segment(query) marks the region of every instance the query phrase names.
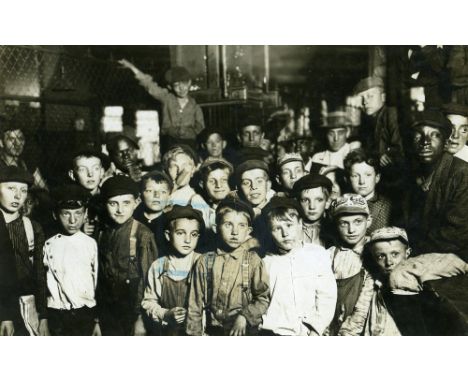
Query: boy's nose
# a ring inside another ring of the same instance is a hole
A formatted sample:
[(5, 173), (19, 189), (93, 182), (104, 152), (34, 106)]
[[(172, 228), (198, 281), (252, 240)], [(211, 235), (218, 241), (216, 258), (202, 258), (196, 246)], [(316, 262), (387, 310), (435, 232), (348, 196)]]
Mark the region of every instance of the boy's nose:
[(69, 223), (72, 224), (76, 223), (76, 219), (74, 215), (72, 214), (69, 219)]
[(19, 200), (21, 197), (20, 191), (18, 190), (16, 190), (14, 194), (15, 199)]
[(361, 185), (365, 184), (364, 183), (364, 178), (361, 176), (359, 176), (358, 179), (358, 183)]
[(454, 130), (450, 138), (454, 140), (460, 139), (459, 138), (459, 134), (457, 130)]
[(191, 242), (191, 239), (189, 234), (186, 234), (184, 237), (184, 242), (188, 244)]

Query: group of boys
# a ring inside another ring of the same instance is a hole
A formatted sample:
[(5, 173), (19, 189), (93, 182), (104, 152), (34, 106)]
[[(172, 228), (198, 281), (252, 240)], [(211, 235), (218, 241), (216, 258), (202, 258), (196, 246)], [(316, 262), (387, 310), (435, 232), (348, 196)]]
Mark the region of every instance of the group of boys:
[[(311, 157), (310, 164), (299, 153), (285, 152), (272, 164), (270, 153), (260, 147), (264, 134), (261, 124), (243, 124), (238, 133), (241, 155), (229, 155), (223, 131), (204, 129), (200, 154), (189, 143), (203, 130), (203, 123), (188, 123), (191, 118), (200, 121), (196, 103), (185, 110), (190, 79), (182, 69), (173, 70), (169, 80), (173, 94), (163, 90), (129, 63), (124, 62), (153, 96), (167, 101), (166, 120), (178, 119), (178, 130), (163, 124), (165, 132), (184, 141), (170, 145), (163, 155), (161, 168), (136, 177), (119, 160), (120, 151), (136, 149), (130, 138), (115, 139), (110, 161), (101, 153), (87, 149), (72, 153), (69, 175), (72, 182), (52, 191), (54, 228), (47, 228), (47, 241), (40, 225), (21, 212), (34, 180), (24, 167), (0, 166), (0, 225), (2, 245), (0, 288), (0, 334), (67, 335), (379, 335), (436, 334), (434, 320), (421, 281), (466, 273), (466, 252), (468, 221), (460, 202), (468, 197), (468, 166), (463, 158), (468, 128), (467, 108), (451, 106), (445, 113), (426, 111), (413, 122), (415, 157), (420, 162), (415, 184), (410, 193), (410, 214), (393, 214), (392, 201), (377, 190), (384, 168), (391, 165), (402, 150), (391, 111), (383, 111), (382, 82), (366, 78), (357, 88), (362, 95), (364, 109), (378, 126), (371, 144), (348, 145), (349, 127), (343, 115), (332, 115), (325, 127), (328, 149)], [(415, 258), (425, 277), (406, 272)], [(411, 233), (390, 225), (397, 221)], [(413, 242), (418, 256), (410, 257)], [(121, 171), (109, 174), (110, 167)], [(435, 270), (435, 263), (445, 265)], [(429, 221), (418, 221), (424, 215)]]

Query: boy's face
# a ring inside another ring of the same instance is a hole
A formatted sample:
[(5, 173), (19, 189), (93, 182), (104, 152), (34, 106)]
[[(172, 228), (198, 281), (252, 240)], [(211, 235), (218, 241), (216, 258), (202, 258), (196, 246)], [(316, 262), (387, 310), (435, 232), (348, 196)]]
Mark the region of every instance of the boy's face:
[(210, 157), (219, 158), (221, 158), (223, 154), (223, 150), (226, 146), (226, 143), (218, 133), (212, 133), (208, 138), (205, 143), (206, 149)]
[(337, 226), (341, 239), (352, 248), (361, 242), (366, 235), (366, 231), (368, 227), (371, 223), (371, 219), (365, 215), (361, 214), (354, 215), (345, 215), (337, 217)]
[(348, 129), (345, 127), (339, 127), (341, 128), (337, 128), (329, 129), (326, 136), (327, 137), (328, 145), (330, 151), (335, 152), (339, 151), (346, 143), (346, 142), (348, 135)]
[(149, 178), (146, 182), (142, 197), (144, 205), (152, 212), (160, 212), (168, 205), (170, 197), (170, 192), (168, 184), (165, 182), (157, 182)]
[(212, 200), (217, 202), (223, 200), (228, 194), (231, 190), (229, 184), (229, 169), (217, 169), (209, 173), (205, 183), (205, 188), (208, 195)]
[(400, 262), (404, 260), (409, 256), (410, 250), (406, 244), (397, 239), (385, 241), (379, 241), (372, 244), (371, 249), (372, 256), (375, 261), (382, 272), (386, 274), (390, 273)]
[(374, 87), (358, 94), (361, 96), (363, 108), (365, 113), (370, 116), (373, 115), (381, 109), (384, 104), (385, 99), (383, 90), (379, 87)]
[(300, 199), (300, 203), (304, 213), (306, 217), (309, 222), (315, 222), (321, 219), (326, 209), (329, 207), (330, 203), (324, 192), (322, 187), (315, 187), (317, 188), (307, 189), (301, 191)]
[(271, 183), (266, 172), (262, 169), (252, 169), (244, 172), (241, 176), (241, 188), (244, 195), (247, 200), (254, 206), (259, 205), (266, 201), (267, 193), (271, 187)]
[(174, 221), (171, 229), (165, 231), (166, 238), (177, 252), (182, 255), (186, 256), (193, 252), (197, 245), (199, 238), (200, 234), (199, 227), (199, 222), (194, 219), (181, 218)]
[(354, 192), (364, 197), (366, 197), (374, 192), (376, 185), (380, 179), (380, 174), (376, 174), (375, 168), (371, 166), (364, 162), (356, 163), (351, 166), (351, 170), (349, 176), (351, 185)]
[(245, 241), (252, 231), (252, 229), (246, 216), (244, 212), (230, 211), (225, 213), (223, 217), (219, 227), (217, 227), (220, 236), (223, 242), (233, 249), (237, 248)]
[(7, 155), (14, 157), (19, 157), (23, 152), (25, 144), (25, 138), (24, 134), (21, 130), (17, 129), (18, 130), (9, 130), (3, 134), (3, 138), (1, 142), (4, 150)]
[(172, 89), (177, 97), (180, 98), (186, 98), (188, 95), (190, 88), (191, 84), (191, 80), (187, 81), (185, 81), (175, 82), (171, 85)]
[(296, 247), (300, 245), (302, 240), (302, 221), (295, 216), (290, 220), (281, 220), (276, 218), (270, 219), (269, 223), (272, 234), (273, 240), (277, 247), (286, 251), (289, 251)]
[(283, 186), (287, 190), (292, 190), (294, 183), (298, 180), (305, 175), (305, 171), (303, 163), (299, 161), (294, 161), (285, 164), (281, 166), (279, 176), (279, 181)]
[(126, 159), (127, 155), (131, 160), (135, 162), (138, 158), (138, 154), (136, 149), (124, 139), (122, 139), (117, 142), (117, 149), (115, 153), (113, 153), (112, 159), (117, 168), (122, 171), (127, 171)]
[(27, 197), (28, 191), (28, 185), (24, 183), (14, 182), (2, 182), (0, 185), (0, 205), (2, 209), (8, 213), (12, 214), (18, 212), (25, 202)]
[(264, 134), (261, 127), (256, 125), (250, 125), (242, 128), (241, 133), (238, 137), (242, 147), (259, 147), (264, 136)]
[(190, 181), (195, 171), (195, 165), (193, 159), (188, 155), (184, 153), (180, 153), (175, 156), (169, 163), (168, 170), (169, 175), (174, 182), (180, 187), (186, 186)]
[(464, 116), (458, 115), (453, 115), (451, 114), (446, 116), (450, 121), (452, 125), (452, 133), (447, 142), (446, 151), (452, 154), (455, 154), (463, 148), (466, 144), (468, 140), (468, 118)]
[(85, 222), (87, 215), (87, 211), (85, 207), (83, 207), (76, 209), (60, 209), (58, 213), (58, 219), (65, 232), (70, 235), (77, 233), (81, 228)]
[(424, 164), (432, 164), (438, 161), (441, 156), (443, 152), (445, 141), (443, 135), (439, 129), (434, 127), (421, 125), (416, 127), (414, 134), (414, 147), (417, 155), (420, 162)]
[(104, 169), (99, 158), (95, 157), (78, 157), (75, 161), (74, 169), (70, 175), (72, 179), (78, 182), (82, 186), (88, 190), (93, 191), (97, 189), (104, 175)]
[(107, 210), (111, 219), (118, 224), (123, 224), (129, 220), (132, 216), (136, 207), (138, 206), (138, 201), (134, 195), (128, 194), (123, 195), (119, 195), (112, 197), (108, 199), (106, 204)]

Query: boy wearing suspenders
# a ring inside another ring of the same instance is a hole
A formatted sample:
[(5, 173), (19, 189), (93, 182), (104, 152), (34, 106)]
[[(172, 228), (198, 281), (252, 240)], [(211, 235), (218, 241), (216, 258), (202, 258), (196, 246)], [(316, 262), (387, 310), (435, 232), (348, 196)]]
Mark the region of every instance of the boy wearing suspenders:
[(160, 335), (185, 335), (185, 328), (186, 311), (188, 303), (188, 296), (193, 266), (201, 254), (194, 252), (200, 236), (204, 230), (204, 224), (203, 217), (200, 211), (194, 209), (190, 206), (181, 206), (175, 205), (171, 211), (166, 214), (166, 223), (165, 236), (170, 245), (168, 252), (153, 263), (149, 271), (147, 284), (142, 305), (151, 320), (155, 322)]
[(256, 333), (262, 317), (269, 305), (269, 283), (264, 264), (258, 255), (258, 241), (251, 236), (254, 213), (250, 206), (237, 198), (228, 197), (218, 205), (216, 212), (216, 221), (218, 236), (217, 248), (215, 252), (210, 252), (199, 258), (194, 268), (190, 290), (189, 299), (186, 331), (188, 335), (228, 335), (241, 336)]
[(101, 331), (103, 335), (146, 335), (146, 330), (141, 309), (141, 304), (149, 268), (158, 256), (158, 253), (153, 234), (150, 229), (135, 220), (132, 216), (139, 202), (139, 187), (132, 179), (123, 175), (115, 175), (104, 182), (101, 191), (110, 220), (109, 226), (104, 229), (98, 240), (99, 256), (99, 276), (97, 289)]

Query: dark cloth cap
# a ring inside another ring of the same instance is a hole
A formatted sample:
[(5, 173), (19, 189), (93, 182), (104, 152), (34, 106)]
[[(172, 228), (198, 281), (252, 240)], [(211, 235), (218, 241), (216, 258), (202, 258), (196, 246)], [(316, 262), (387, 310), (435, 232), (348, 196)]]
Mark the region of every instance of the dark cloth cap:
[(66, 184), (59, 187), (52, 191), (51, 195), (55, 203), (56, 207), (60, 208), (71, 209), (77, 209), (81, 207), (86, 206), (91, 196), (89, 192), (85, 188), (80, 185), (73, 183), (69, 184)]
[(205, 228), (205, 225), (201, 211), (195, 209), (189, 205), (186, 206), (174, 205), (170, 211), (165, 214), (165, 227), (167, 228), (170, 222), (174, 220), (183, 218), (190, 219), (194, 219), (198, 221), (200, 226), (199, 231), (203, 232)]
[(246, 148), (241, 148), (239, 151), (239, 157), (243, 159), (243, 161), (251, 160), (252, 159), (263, 160), (268, 157), (271, 153), (265, 150), (260, 147), (244, 147)]
[(439, 128), (445, 137), (450, 137), (452, 128), (450, 122), (439, 109), (426, 109), (425, 111), (419, 112), (413, 114), (413, 119), (412, 128), (415, 128), (419, 126), (424, 125)]
[(191, 80), (191, 76), (189, 72), (185, 67), (175, 66), (166, 71), (165, 75), (165, 79), (168, 84), (172, 84), (178, 82), (183, 82)]
[(69, 162), (69, 168), (73, 170), (74, 164), (74, 160), (78, 157), (82, 156), (87, 157), (96, 157), (100, 159), (103, 167), (106, 171), (109, 169), (110, 165), (110, 160), (108, 156), (98, 150), (97, 150), (90, 148), (82, 148), (74, 151), (70, 157)]
[(222, 208), (227, 207), (229, 207), (236, 211), (242, 211), (247, 213), (250, 217), (250, 220), (252, 223), (255, 217), (255, 213), (251, 206), (246, 202), (235, 196), (227, 196), (226, 198), (219, 203), (217, 208), (216, 211), (216, 215)]
[(300, 213), (301, 213), (301, 209), (299, 203), (294, 199), (285, 197), (273, 196), (270, 200), (262, 209), (262, 217), (266, 220), (269, 213), (274, 210), (280, 209), (290, 209), (288, 208), (294, 209)]
[(235, 173), (237, 182), (240, 182), (242, 174), (247, 171), (254, 169), (261, 169), (267, 172), (268, 175), (269, 171), (269, 168), (266, 162), (262, 160), (256, 159), (250, 159), (243, 162), (237, 166), (236, 171)]
[(468, 117), (468, 106), (454, 103), (450, 103), (445, 105), (444, 104), (443, 110), (445, 114), (446, 115), (450, 114), (459, 115), (466, 117)]
[(353, 92), (354, 94), (358, 94), (372, 88), (377, 87), (384, 88), (384, 83), (381, 77), (367, 77), (365, 78), (360, 80), (356, 86), (355, 87)]
[(120, 195), (131, 194), (138, 198), (139, 192), (139, 188), (137, 183), (133, 181), (130, 177), (122, 175), (115, 175), (104, 182), (101, 189), (101, 194), (106, 200), (112, 197)]
[(34, 179), (32, 175), (27, 171), (20, 167), (12, 166), (7, 166), (5, 167), (0, 167), (0, 183), (9, 182), (15, 182), (28, 184), (31, 187), (34, 183)]
[(317, 174), (309, 174), (304, 176), (294, 183), (293, 187), (292, 192), (295, 197), (299, 197), (302, 190), (309, 189), (320, 187), (324, 187), (331, 193), (333, 185), (330, 179), (323, 175)]
[(327, 117), (324, 119), (322, 124), (320, 127), (324, 129), (346, 128), (352, 125), (352, 122), (348, 115), (345, 111), (337, 110), (339, 111), (335, 111), (328, 113)]

